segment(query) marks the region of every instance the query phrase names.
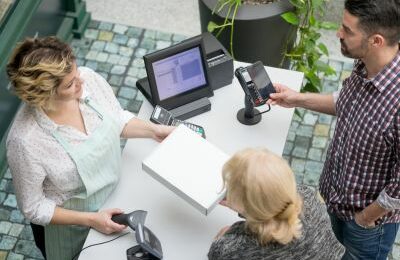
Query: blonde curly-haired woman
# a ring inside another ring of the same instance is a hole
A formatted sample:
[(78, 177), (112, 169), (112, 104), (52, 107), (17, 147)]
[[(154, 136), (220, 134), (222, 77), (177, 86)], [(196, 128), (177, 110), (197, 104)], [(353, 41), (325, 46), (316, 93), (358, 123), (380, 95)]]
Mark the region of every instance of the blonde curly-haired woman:
[(27, 39), (17, 46), (7, 67), (7, 72), (16, 95), (24, 102), (15, 118), (7, 139), (7, 157), (12, 176), (19, 208), (27, 219), (31, 221), (36, 243), (47, 259), (72, 259), (81, 249), (90, 227), (107, 234), (122, 231), (126, 227), (111, 221), (111, 215), (121, 213), (121, 209), (109, 209), (98, 211), (113, 190), (119, 178), (121, 154), (120, 145), (120, 137), (128, 138), (137, 137), (152, 138), (157, 141), (162, 140), (172, 131), (171, 127), (157, 125), (137, 119), (129, 112), (122, 109), (117, 101), (109, 84), (99, 74), (88, 68), (82, 67), (78, 68), (71, 47), (54, 37)]
[(336, 239), (331, 229), (328, 215), (324, 206), (317, 198), (315, 191), (305, 186), (296, 187), (294, 175), (287, 163), (280, 157), (264, 149), (247, 149), (237, 153), (224, 165), (222, 175), (227, 191), (227, 198), (222, 204), (228, 206), (243, 216), (246, 220), (237, 222), (230, 226), (223, 228), (218, 234), (211, 246), (208, 256), (210, 260), (233, 260), (237, 259), (256, 260), (278, 259), (282, 260), (295, 259), (340, 259), (344, 252), (344, 248)]

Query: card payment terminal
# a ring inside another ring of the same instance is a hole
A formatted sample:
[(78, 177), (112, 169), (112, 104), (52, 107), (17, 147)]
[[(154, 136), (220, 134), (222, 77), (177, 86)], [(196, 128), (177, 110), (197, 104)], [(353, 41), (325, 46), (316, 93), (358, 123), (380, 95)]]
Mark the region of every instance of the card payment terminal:
[(185, 125), (185, 126), (194, 131), (198, 134), (204, 138), (205, 138), (205, 133), (204, 128), (198, 125), (184, 121), (174, 118), (171, 113), (167, 110), (158, 105), (156, 105), (152, 113), (150, 120), (155, 123), (165, 125), (173, 126), (177, 126), (181, 124)]

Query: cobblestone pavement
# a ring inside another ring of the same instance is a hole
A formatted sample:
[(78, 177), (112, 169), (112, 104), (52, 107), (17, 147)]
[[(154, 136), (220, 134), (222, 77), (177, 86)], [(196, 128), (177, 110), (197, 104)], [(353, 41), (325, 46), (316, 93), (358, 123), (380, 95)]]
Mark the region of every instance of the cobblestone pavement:
[[(78, 65), (89, 67), (98, 72), (110, 83), (119, 101), (123, 107), (135, 113), (139, 111), (143, 98), (135, 86), (137, 79), (144, 77), (145, 71), (142, 56), (147, 53), (156, 49), (162, 49), (186, 38), (182, 36), (105, 22), (92, 21), (83, 39), (73, 40), (72, 45), (75, 51)], [(288, 161), (295, 172), (298, 183), (302, 183), (313, 187), (317, 186), (325, 158), (328, 143), (333, 134), (335, 123), (334, 117), (309, 111), (299, 110), (303, 117), (294, 116), (287, 139), (283, 155)], [(0, 182), (0, 260), (42, 259), (41, 253), (36, 249), (29, 223), (23, 217), (18, 209), (9, 171)], [(329, 63), (336, 69), (337, 75), (324, 79), (324, 92), (332, 92), (340, 87), (342, 80), (350, 75), (352, 64), (345, 60), (330, 60)], [(398, 235), (394, 249), (389, 259), (400, 259), (400, 235)], [(120, 146), (124, 147), (124, 141)]]

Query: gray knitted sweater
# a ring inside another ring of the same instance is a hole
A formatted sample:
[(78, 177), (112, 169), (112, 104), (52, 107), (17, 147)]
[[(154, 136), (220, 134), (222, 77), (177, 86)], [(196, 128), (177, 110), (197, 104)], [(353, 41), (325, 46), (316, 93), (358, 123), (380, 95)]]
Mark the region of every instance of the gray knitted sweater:
[(316, 192), (305, 186), (301, 186), (297, 189), (303, 198), (303, 212), (300, 218), (303, 226), (301, 238), (292, 241), (288, 245), (283, 245), (276, 243), (272, 243), (262, 246), (258, 243), (254, 236), (246, 230), (244, 221), (237, 222), (220, 238), (212, 243), (208, 256), (209, 260), (267, 260), (272, 259), (277, 260), (318, 259), (330, 259), (328, 260), (340, 259), (344, 252), (344, 248), (336, 239), (331, 229), (330, 221), (324, 205), (320, 202), (316, 196)]

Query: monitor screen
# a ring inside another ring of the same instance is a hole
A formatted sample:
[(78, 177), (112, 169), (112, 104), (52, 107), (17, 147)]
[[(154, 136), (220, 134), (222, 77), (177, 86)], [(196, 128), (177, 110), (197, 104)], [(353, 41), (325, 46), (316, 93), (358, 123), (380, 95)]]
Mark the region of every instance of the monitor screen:
[(202, 58), (199, 46), (187, 50), (157, 61), (152, 64), (157, 88), (160, 101), (178, 95), (205, 85), (207, 82), (202, 62)]

